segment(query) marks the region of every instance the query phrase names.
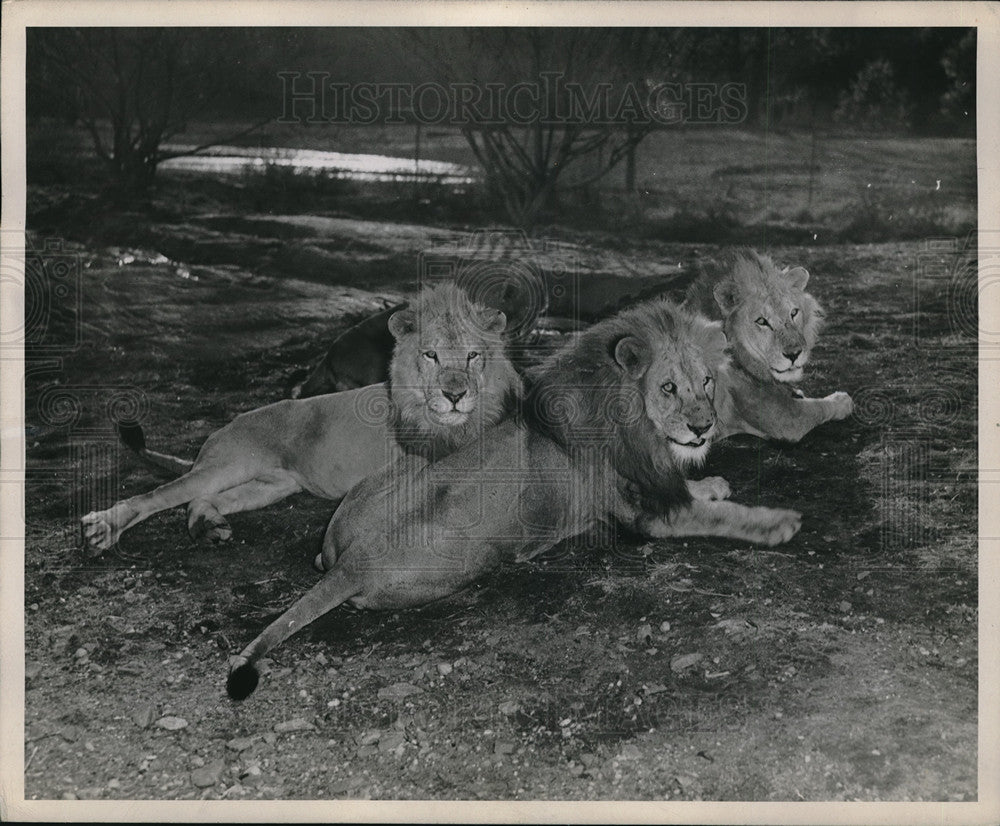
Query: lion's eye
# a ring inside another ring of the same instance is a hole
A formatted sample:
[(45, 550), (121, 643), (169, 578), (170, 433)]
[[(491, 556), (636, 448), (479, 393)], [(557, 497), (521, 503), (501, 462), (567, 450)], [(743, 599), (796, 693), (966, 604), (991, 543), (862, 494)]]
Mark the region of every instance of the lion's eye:
[(762, 327), (770, 327), (770, 325), (766, 318), (762, 317), (757, 318), (755, 322), (758, 325)]
[(676, 385), (672, 382), (667, 382), (661, 385), (661, 390), (663, 393), (668, 395), (676, 392)]
[(704, 380), (704, 385), (706, 388), (710, 386), (713, 382), (713, 378), (711, 376), (707, 376)]
[(795, 308), (791, 310), (790, 316), (791, 318), (795, 318), (798, 314), (799, 312), (799, 308)]
[(433, 362), (438, 362), (438, 357), (436, 351), (425, 351), (422, 355), (429, 360)]
[(476, 351), (471, 351), (467, 357), (467, 361), (471, 361), (480, 357), (482, 355)]

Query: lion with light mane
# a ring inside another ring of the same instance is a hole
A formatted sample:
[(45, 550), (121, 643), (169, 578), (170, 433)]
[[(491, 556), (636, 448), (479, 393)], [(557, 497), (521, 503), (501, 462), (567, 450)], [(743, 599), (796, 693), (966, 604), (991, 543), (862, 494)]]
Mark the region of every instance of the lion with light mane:
[(854, 405), (848, 393), (836, 392), (821, 398), (805, 398), (793, 386), (800, 380), (819, 334), (824, 315), (817, 301), (805, 289), (810, 274), (801, 266), (779, 270), (770, 258), (747, 249), (735, 251), (726, 267), (714, 274), (703, 273), (690, 287), (684, 305), (722, 322), (733, 360), (720, 372), (715, 403), (719, 418), (718, 440), (739, 433), (786, 441), (798, 441), (820, 424), (849, 417)]
[(330, 523), (318, 562), (325, 577), (232, 660), (227, 690), (232, 699), (245, 699), (258, 684), (257, 661), (282, 641), (337, 605), (347, 602), (358, 608), (395, 609), (417, 606), (454, 593), (502, 562), (530, 558), (562, 541), (600, 525), (619, 524), (650, 537), (712, 535), (772, 545), (789, 540), (800, 528), (800, 515), (794, 511), (745, 506), (710, 498), (721, 494), (708, 479), (693, 494), (685, 482), (684, 469), (702, 460), (717, 429), (712, 399), (716, 373), (725, 363), (722, 326), (682, 310), (666, 299), (637, 306), (592, 327), (548, 357), (533, 375), (521, 415), (506, 421), (432, 465), (409, 457), (365, 479), (344, 499)]
[(415, 307), (397, 311), (387, 322), (396, 341), (389, 382), (311, 398), (279, 402), (241, 415), (207, 439), (194, 463), (146, 449), (143, 433), (136, 424), (121, 429), (123, 439), (149, 463), (185, 474), (149, 493), (122, 500), (106, 510), (89, 513), (81, 519), (85, 539), (93, 550), (104, 550), (117, 542), (122, 532), (158, 512), (187, 503), (189, 530), (194, 538), (225, 542), (233, 534), (225, 515), (260, 508), (302, 491), (333, 500), (340, 499), (358, 482), (393, 461), (412, 454), (422, 461), (440, 458), (513, 412), (523, 387), (507, 356), (502, 335), (507, 320), (503, 312), (472, 303), (464, 291), (450, 284), (422, 292)]

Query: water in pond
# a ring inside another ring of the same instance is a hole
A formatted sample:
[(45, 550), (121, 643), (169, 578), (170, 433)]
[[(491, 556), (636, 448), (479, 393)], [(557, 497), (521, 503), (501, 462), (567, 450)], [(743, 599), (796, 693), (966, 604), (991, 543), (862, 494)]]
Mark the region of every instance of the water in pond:
[[(290, 168), (303, 174), (326, 172), (340, 178), (364, 181), (425, 180), (448, 185), (470, 184), (474, 179), (474, 171), (463, 165), (449, 162), (368, 154), (360, 154), (288, 148), (215, 146), (193, 155), (174, 158), (161, 162), (159, 169), (164, 172), (190, 172), (223, 175), (242, 175), (256, 171), (262, 172), (269, 166)], [(167, 152), (185, 151), (195, 148), (177, 145), (164, 147)]]

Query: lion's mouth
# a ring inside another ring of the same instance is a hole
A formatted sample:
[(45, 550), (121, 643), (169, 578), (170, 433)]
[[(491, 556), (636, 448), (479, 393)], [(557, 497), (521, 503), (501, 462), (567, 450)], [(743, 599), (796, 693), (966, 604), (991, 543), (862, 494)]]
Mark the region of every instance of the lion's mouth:
[(771, 370), (772, 374), (780, 381), (788, 382), (797, 380), (802, 375), (802, 366), (794, 366), (781, 370), (772, 367)]
[(453, 408), (451, 410), (445, 411), (431, 411), (433, 416), (441, 423), (447, 425), (453, 425), (460, 424), (466, 420), (468, 414)]
[(702, 438), (687, 442), (680, 441), (671, 437), (668, 437), (669, 440), (680, 446), (695, 449), (704, 446), (707, 442), (707, 438)]

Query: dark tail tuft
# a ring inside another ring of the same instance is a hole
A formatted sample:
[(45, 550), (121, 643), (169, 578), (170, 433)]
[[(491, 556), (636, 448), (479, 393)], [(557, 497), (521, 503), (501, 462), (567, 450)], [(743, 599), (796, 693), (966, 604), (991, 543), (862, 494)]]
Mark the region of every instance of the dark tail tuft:
[(258, 671), (252, 663), (245, 663), (229, 673), (227, 681), (227, 692), (230, 698), (235, 701), (241, 701), (245, 699), (254, 691), (258, 684), (259, 678)]
[(122, 441), (128, 448), (137, 453), (146, 449), (144, 433), (138, 422), (128, 421), (118, 422), (117, 428), (119, 436)]

